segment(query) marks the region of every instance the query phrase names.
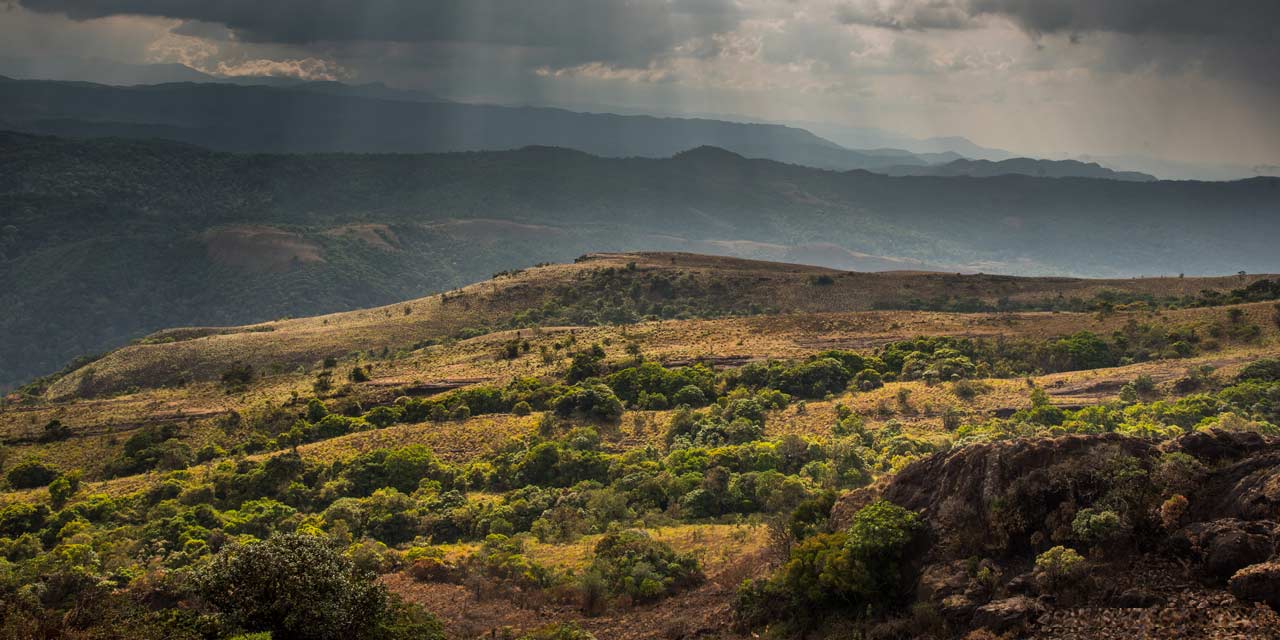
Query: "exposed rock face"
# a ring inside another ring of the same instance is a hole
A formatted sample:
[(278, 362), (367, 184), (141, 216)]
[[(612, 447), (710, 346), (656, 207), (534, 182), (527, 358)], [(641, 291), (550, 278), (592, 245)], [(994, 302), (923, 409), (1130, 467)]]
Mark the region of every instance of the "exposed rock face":
[[(1071, 436), (970, 445), (945, 454), (933, 456), (910, 465), (877, 490), (882, 497), (903, 507), (921, 512), (936, 536), (957, 547), (947, 553), (959, 557), (975, 554), (984, 555), (1020, 542), (1044, 526), (1064, 502), (1078, 501), (1077, 490), (1060, 478), (1081, 472), (1117, 456), (1130, 456), (1147, 462), (1157, 455), (1157, 446), (1147, 441), (1110, 434), (1094, 436)], [(853, 512), (842, 497), (833, 510), (833, 527), (846, 526)], [(849, 500), (867, 501), (866, 491), (850, 493)]]
[[(1082, 614), (1088, 626), (1055, 615), (1083, 604), (1079, 611), (1111, 611), (1128, 621), (1181, 615), (1177, 594), (1203, 588), (1203, 599), (1220, 597), (1237, 604), (1238, 624), (1246, 626), (1268, 618), (1226, 593), (1227, 578), (1238, 598), (1280, 606), (1280, 525), (1280, 440), (1254, 433), (1196, 432), (1162, 443), (1109, 434), (1066, 436), (970, 445), (920, 460), (879, 484), (844, 495), (832, 509), (831, 528), (846, 527), (858, 509), (880, 497), (921, 514), (928, 526), (930, 546), (919, 562), (918, 599), (930, 602), (954, 630), (985, 628), (998, 633), (1034, 627), (1054, 638), (1073, 629), (1106, 628), (1094, 614)], [(1090, 565), (1101, 573), (1090, 576), (1098, 588), (1047, 594), (1026, 576), (1038, 554), (1059, 543), (1096, 558)], [(1189, 504), (1179, 530), (1170, 534), (1157, 514), (1173, 485), (1165, 485), (1169, 453), (1189, 454), (1204, 466), (1184, 492)], [(1081, 536), (1074, 519), (1085, 509), (1113, 509), (1122, 514), (1122, 529), (1112, 543)], [(1193, 616), (1171, 627), (1214, 629), (1214, 621)], [(975, 578), (974, 557), (989, 565), (996, 580)], [(1149, 567), (1154, 579), (1130, 579), (1133, 567)], [(1132, 612), (1159, 611), (1144, 618)], [(1034, 622), (1043, 615), (1047, 625)]]
[(975, 444), (913, 463), (882, 485), (852, 492), (838, 500), (832, 512), (832, 528), (846, 527), (856, 509), (879, 496), (922, 514), (934, 530), (935, 536), (959, 547), (951, 553), (984, 553), (1007, 548), (1039, 531), (1045, 535), (1070, 524), (1060, 517), (1095, 500), (1100, 487), (1083, 485), (1077, 479), (1101, 475), (1108, 461), (1127, 456), (1149, 471), (1163, 453), (1181, 452), (1193, 456), (1212, 470), (1189, 497), (1191, 506), (1185, 521), (1192, 522), (1231, 518), (1243, 520), (1280, 520), (1280, 440), (1255, 434), (1213, 431), (1192, 433), (1161, 444), (1112, 434), (1067, 436)]

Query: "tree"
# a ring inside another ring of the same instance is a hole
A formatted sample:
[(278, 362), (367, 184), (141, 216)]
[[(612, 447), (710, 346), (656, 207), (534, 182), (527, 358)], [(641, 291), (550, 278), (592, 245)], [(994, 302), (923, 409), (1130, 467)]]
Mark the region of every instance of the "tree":
[(72, 496), (79, 490), (81, 475), (80, 471), (76, 470), (58, 477), (49, 484), (49, 491), (51, 502), (55, 509), (61, 509)]
[(902, 567), (907, 559), (906, 552), (922, 528), (918, 515), (881, 499), (858, 511), (848, 529), (837, 533), (815, 535), (798, 545), (783, 569), (782, 577), (790, 592), (806, 607), (824, 604), (843, 604), (856, 612), (885, 605), (898, 597), (902, 590)]
[(229, 391), (234, 390), (241, 390), (252, 382), (255, 377), (255, 373), (254, 369), (251, 365), (237, 361), (221, 374), (221, 382)]
[(15, 489), (29, 489), (48, 485), (60, 475), (60, 471), (56, 467), (41, 461), (32, 459), (21, 462), (9, 470), (6, 476), (11, 487)]
[(331, 640), (373, 636), (388, 616), (389, 602), (385, 589), (374, 581), (372, 574), (361, 572), (325, 539), (301, 534), (277, 535), (267, 540), (234, 546), (217, 555), (195, 575), (200, 594), (236, 624), (249, 631), (268, 631), (278, 640)]
[(627, 595), (637, 600), (653, 600), (698, 584), (704, 577), (694, 556), (678, 554), (667, 543), (652, 539), (646, 531), (633, 529), (610, 532), (597, 543), (591, 571), (601, 576), (613, 594)]

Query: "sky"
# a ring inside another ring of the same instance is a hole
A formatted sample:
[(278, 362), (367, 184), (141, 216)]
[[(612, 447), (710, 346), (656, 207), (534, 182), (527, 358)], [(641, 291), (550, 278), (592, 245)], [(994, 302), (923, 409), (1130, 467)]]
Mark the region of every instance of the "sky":
[(1280, 0), (265, 0), (0, 0), (0, 56), (147, 63), (177, 62), (218, 75), (271, 75), (387, 84), (430, 91), (456, 99), (509, 104), (612, 105), (664, 113), (715, 113), (778, 121), (805, 121), (887, 129), (918, 137), (961, 135), (983, 145), (1039, 155), (1143, 155), (1172, 160), (1253, 165), (1280, 165)]

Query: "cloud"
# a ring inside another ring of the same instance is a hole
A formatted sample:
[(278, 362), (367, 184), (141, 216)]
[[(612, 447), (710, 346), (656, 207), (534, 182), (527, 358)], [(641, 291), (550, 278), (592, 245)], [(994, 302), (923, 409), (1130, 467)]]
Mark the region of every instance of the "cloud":
[[(394, 0), (208, 0), (19, 0), (20, 5), (32, 11), (61, 14), (78, 21), (121, 15), (157, 17), (198, 22), (202, 31), (210, 24), (225, 26), (241, 42), (293, 45), (354, 42), (481, 44), (530, 49), (536, 66), (573, 66), (592, 63), (626, 67), (642, 67), (687, 41), (733, 29), (741, 15), (732, 0)], [(196, 27), (178, 27), (185, 34)]]
[(1050, 51), (1055, 64), (1071, 63), (1082, 58), (1092, 58), (1091, 69), (1099, 72), (1180, 74), (1197, 73), (1217, 76), (1240, 86), (1242, 91), (1258, 94), (1280, 94), (1280, 64), (1280, 0), (1030, 0), (847, 0), (834, 12), (838, 23), (906, 32), (940, 32), (988, 28), (1001, 21), (1015, 26), (1041, 47), (1059, 44)]
[[(920, 136), (966, 134), (982, 144), (1031, 153), (1144, 153), (1188, 160), (1215, 159), (1274, 165), (1280, 152), (1280, 64), (1280, 0), (583, 0), (0, 0), (0, 57), (103, 59), (127, 62), (180, 62), (215, 75), (286, 75), (423, 88), (455, 99), (514, 104), (552, 104), (596, 110), (618, 106), (661, 113), (734, 114), (777, 120), (824, 121), (894, 129)], [(96, 79), (94, 66), (85, 64), (85, 79)]]
[(959, 3), (946, 0), (860, 0), (842, 4), (836, 8), (835, 15), (840, 23), (848, 25), (854, 24), (898, 30), (956, 29), (974, 26), (974, 16)]
[(1280, 18), (1280, 2), (1272, 0), (1120, 0), (850, 0), (837, 9), (836, 18), (843, 23), (902, 30), (954, 29), (975, 27), (987, 16), (1009, 19), (1031, 34), (1075, 34), (1100, 31), (1133, 35), (1150, 34), (1218, 36), (1264, 40), (1274, 40), (1278, 34), (1276, 25)]
[(1280, 3), (1273, 0), (1129, 0), (966, 0), (960, 3), (971, 16), (996, 15), (1009, 18), (1031, 33), (1074, 33), (1100, 31), (1136, 35), (1147, 34), (1217, 36), (1251, 39), (1274, 39), (1277, 35), (1276, 25), (1280, 18)]

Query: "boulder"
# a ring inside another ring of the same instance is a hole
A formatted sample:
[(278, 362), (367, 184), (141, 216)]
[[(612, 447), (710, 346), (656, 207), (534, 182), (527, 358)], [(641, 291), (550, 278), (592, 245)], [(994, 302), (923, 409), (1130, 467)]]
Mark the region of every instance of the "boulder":
[(1025, 596), (1016, 596), (995, 601), (976, 608), (972, 620), (973, 627), (984, 628), (997, 633), (1025, 627), (1033, 621), (1044, 612), (1044, 607), (1037, 601)]
[(1232, 576), (1229, 582), (1230, 591), (1239, 599), (1251, 602), (1264, 602), (1280, 613), (1280, 562), (1266, 562), (1252, 565), (1241, 569)]
[(1175, 544), (1198, 558), (1206, 574), (1214, 578), (1225, 580), (1244, 567), (1265, 561), (1273, 555), (1276, 545), (1275, 524), (1263, 521), (1252, 522), (1229, 518), (1209, 522), (1197, 523), (1185, 527), (1174, 536)]
[(945, 597), (937, 606), (938, 611), (947, 621), (958, 623), (972, 619), (975, 611), (978, 607), (978, 603), (967, 596), (962, 594)]
[(1146, 609), (1163, 603), (1164, 599), (1152, 591), (1141, 587), (1134, 587), (1126, 590), (1116, 597), (1114, 602), (1116, 606), (1123, 608)]
[(923, 600), (940, 601), (949, 596), (964, 593), (968, 588), (971, 581), (966, 561), (953, 561), (946, 563), (931, 564), (925, 567), (921, 572), (917, 586), (917, 598)]

